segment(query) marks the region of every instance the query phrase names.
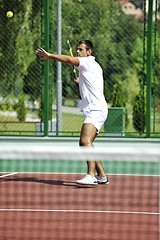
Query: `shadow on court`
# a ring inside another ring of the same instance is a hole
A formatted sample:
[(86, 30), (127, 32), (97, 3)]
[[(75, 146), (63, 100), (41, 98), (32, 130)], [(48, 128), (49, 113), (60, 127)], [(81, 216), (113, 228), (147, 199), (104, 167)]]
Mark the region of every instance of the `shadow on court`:
[(61, 186), (72, 187), (76, 189), (83, 188), (93, 188), (96, 186), (78, 185), (74, 182), (70, 181), (56, 180), (47, 180), (41, 179), (30, 177), (24, 177), (22, 178), (7, 178), (1, 179), (1, 183), (2, 181), (9, 182), (32, 182), (45, 184), (57, 186)]

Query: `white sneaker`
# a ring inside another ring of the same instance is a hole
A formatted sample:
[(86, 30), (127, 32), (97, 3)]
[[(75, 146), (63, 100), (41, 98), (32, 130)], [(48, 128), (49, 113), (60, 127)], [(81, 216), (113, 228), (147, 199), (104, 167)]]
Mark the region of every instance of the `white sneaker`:
[(97, 185), (98, 183), (96, 178), (88, 174), (86, 176), (80, 180), (77, 180), (76, 182), (77, 184), (90, 185)]
[(109, 184), (109, 182), (108, 177), (100, 177), (98, 174), (96, 177), (98, 183), (101, 184)]

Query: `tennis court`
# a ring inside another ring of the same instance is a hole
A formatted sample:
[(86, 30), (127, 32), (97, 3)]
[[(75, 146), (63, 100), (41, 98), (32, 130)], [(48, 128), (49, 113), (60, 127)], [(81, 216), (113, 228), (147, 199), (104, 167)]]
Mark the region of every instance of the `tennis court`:
[[(160, 217), (159, 208), (159, 168), (160, 154), (159, 141), (157, 140), (150, 142), (145, 140), (137, 142), (132, 139), (131, 141), (114, 140), (96, 141), (95, 146), (98, 151), (86, 156), (89, 161), (93, 156), (102, 160), (109, 179), (109, 185), (88, 186), (81, 186), (76, 184), (75, 181), (81, 178), (86, 171), (86, 163), (81, 152), (78, 151), (78, 139), (62, 140), (59, 137), (57, 140), (49, 139), (15, 139), (1, 139), (0, 152), (0, 170), (1, 174), (0, 181), (0, 233), (1, 239), (91, 239), (152, 239), (159, 240), (159, 221)], [(72, 149), (73, 154), (65, 149)]]

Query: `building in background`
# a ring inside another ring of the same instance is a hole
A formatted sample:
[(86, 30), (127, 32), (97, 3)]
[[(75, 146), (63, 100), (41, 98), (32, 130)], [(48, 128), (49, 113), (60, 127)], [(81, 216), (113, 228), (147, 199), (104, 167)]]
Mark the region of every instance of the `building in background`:
[[(144, 0), (114, 0), (120, 3), (125, 14), (130, 15), (134, 15), (136, 20), (141, 21), (143, 21), (144, 15)], [(153, 11), (155, 14), (156, 8), (155, 6), (156, 0), (153, 0)], [(146, 1), (146, 12), (148, 16), (148, 5), (149, 1), (147, 0)], [(160, 9), (160, 0), (157, 0), (158, 3), (158, 13)], [(157, 16), (160, 20), (160, 14), (159, 14)], [(153, 14), (153, 18), (154, 20), (154, 16)]]

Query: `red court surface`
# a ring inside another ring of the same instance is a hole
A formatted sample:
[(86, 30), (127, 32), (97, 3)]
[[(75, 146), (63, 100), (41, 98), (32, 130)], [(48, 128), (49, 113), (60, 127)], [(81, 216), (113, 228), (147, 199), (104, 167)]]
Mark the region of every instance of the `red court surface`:
[(79, 179), (83, 176), (79, 174), (39, 174), (19, 173), (14, 175), (6, 177), (0, 179), (0, 240), (12, 240), (53, 239), (100, 240), (153, 240), (159, 240), (159, 176), (145, 176), (109, 175), (110, 185), (86, 186), (77, 186), (74, 180)]

